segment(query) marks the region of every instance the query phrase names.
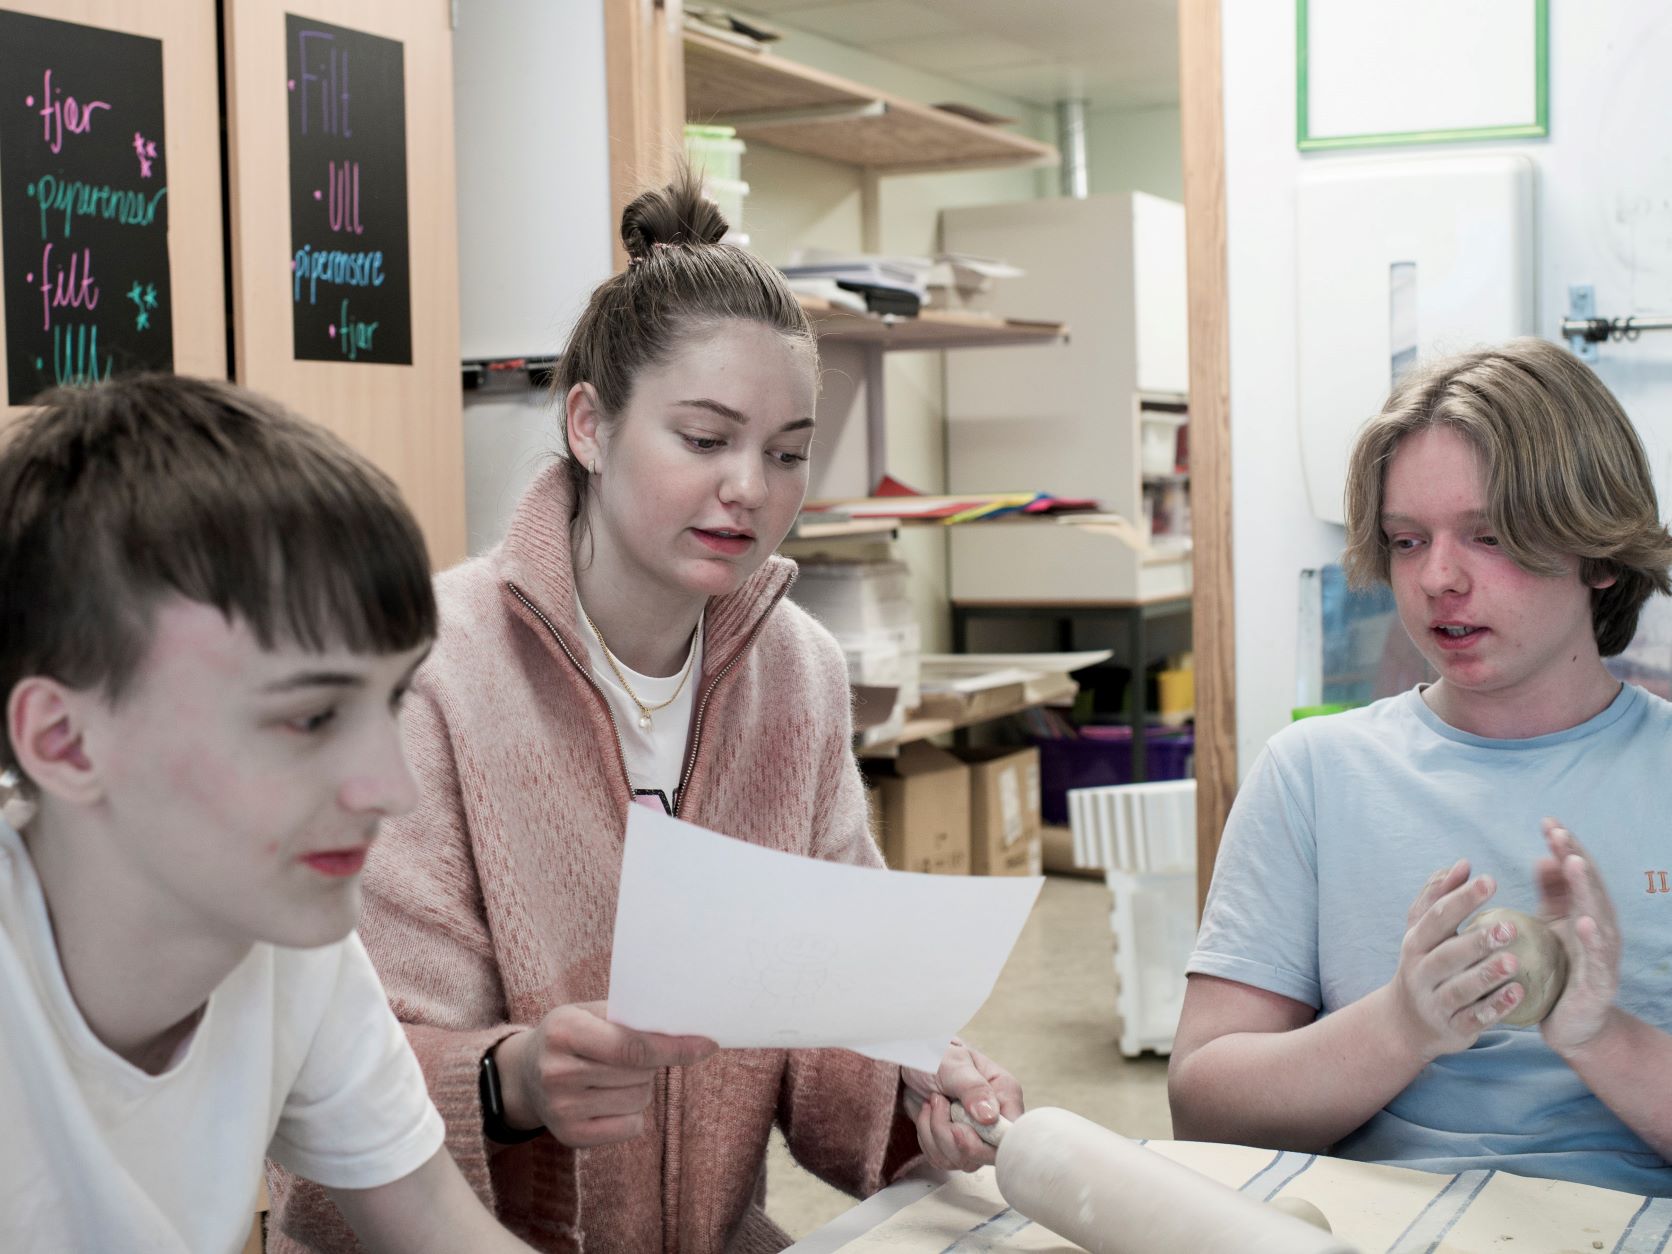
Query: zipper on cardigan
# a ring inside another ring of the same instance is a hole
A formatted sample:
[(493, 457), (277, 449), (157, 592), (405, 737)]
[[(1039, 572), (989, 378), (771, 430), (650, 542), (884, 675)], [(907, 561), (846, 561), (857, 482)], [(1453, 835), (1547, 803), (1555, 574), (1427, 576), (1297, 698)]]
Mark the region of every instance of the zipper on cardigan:
[[(630, 807), (635, 800), (618, 726), (605, 696), (586, 668), (582, 666), (548, 617), (514, 582), (506, 581), (507, 588), (542, 624), (599, 700), (610, 723), (627, 792)], [(677, 1193), (672, 1198), (674, 1216), (669, 1216), (670, 1202), (666, 1166), (672, 1144), (674, 1115), (670, 1091), (673, 1068), (663, 1068), (657, 1079), (658, 1096), (663, 1114), (662, 1138), (663, 1168), (662, 1226), (664, 1254), (677, 1250)]]
[(686, 765), (680, 781), (674, 812), (674, 817), (680, 817), (683, 810), (687, 787), (693, 774), (699, 753), (704, 718), (709, 701), (717, 686), (749, 649), (762, 630), (771, 613), (787, 594), (794, 581), (793, 574), (758, 619), (750, 635), (716, 675), (705, 690), (695, 718)]
[[(718, 685), (752, 646), (772, 612), (786, 595), (795, 580), (793, 574), (758, 619), (750, 634), (705, 689), (694, 720), (689, 751), (677, 793), (674, 814), (677, 818), (683, 808), (687, 787), (694, 771), (700, 749), (702, 728), (708, 704)], [(614, 736), (620, 765), (632, 804), (632, 787), (618, 726), (605, 696), (586, 668), (582, 667), (551, 621), (514, 582), (507, 581), (507, 588), (542, 624), (603, 705)], [(663, 1144), (664, 1186), (666, 1190), (666, 1164), (674, 1138), (672, 1100), (673, 1068), (668, 1068), (660, 1076), (662, 1106), (664, 1111)], [(678, 1194), (671, 1198), (673, 1215), (669, 1215), (670, 1199), (665, 1192), (662, 1209), (664, 1250), (677, 1250)]]
[[(675, 818), (682, 815), (686, 791), (698, 759), (706, 710), (716, 688), (748, 651), (763, 629), (768, 618), (787, 594), (794, 582), (793, 574), (761, 614), (750, 634), (705, 689), (694, 720), (686, 762), (677, 791), (673, 813)], [(611, 727), (630, 805), (633, 801), (631, 777), (626, 765), (625, 753), (618, 726), (605, 696), (587, 669), (581, 665), (546, 614), (513, 582), (507, 580), (506, 587), (542, 624), (600, 701)]]
[(633, 804), (634, 794), (630, 774), (627, 767), (623, 743), (608, 700), (587, 669), (580, 664), (553, 624), (541, 609), (532, 602), (514, 582), (507, 581), (506, 586), (517, 599), (542, 623), (601, 703), (612, 730), (618, 755), (618, 762), (627, 793), (629, 805)]
[(663, 1254), (679, 1254), (679, 1236), (681, 1205), (679, 1181), (683, 1180), (683, 1165), (679, 1150), (683, 1135), (683, 1067), (671, 1066), (661, 1070), (660, 1097), (664, 1114), (662, 1130), (662, 1199)]

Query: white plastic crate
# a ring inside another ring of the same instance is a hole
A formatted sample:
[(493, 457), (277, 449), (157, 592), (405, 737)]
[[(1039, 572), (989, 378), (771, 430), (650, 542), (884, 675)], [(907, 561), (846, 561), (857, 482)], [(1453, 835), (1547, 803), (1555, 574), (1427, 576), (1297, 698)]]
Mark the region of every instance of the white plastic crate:
[(1114, 899), (1110, 921), (1114, 936), (1114, 962), (1120, 1050), (1124, 1056), (1135, 1056), (1146, 1050), (1170, 1055), (1186, 988), (1185, 966), (1194, 945), (1196, 932), (1195, 871), (1132, 874), (1113, 868), (1105, 874)]
[(1108, 868), (1136, 872), (1194, 871), (1196, 861), (1195, 780), (1170, 780), (1149, 783), (1070, 790), (1067, 795), (1076, 866)]
[(1111, 915), (1120, 1052), (1131, 1057), (1147, 1050), (1166, 1055), (1171, 1052), (1186, 985), (1185, 969), (1196, 936), (1195, 780), (1184, 780), (1072, 790), (1067, 794), (1076, 866), (1103, 867), (1113, 900)]

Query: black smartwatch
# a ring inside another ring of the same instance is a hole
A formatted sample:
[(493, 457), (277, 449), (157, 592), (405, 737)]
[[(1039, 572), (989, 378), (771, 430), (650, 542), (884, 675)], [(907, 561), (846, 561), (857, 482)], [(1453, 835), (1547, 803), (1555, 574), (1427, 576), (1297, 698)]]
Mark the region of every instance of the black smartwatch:
[(493, 1142), (506, 1146), (525, 1143), (542, 1135), (546, 1130), (542, 1125), (531, 1129), (517, 1129), (507, 1124), (502, 1099), (499, 1075), (492, 1048), (481, 1057), (479, 1069), (479, 1091), (484, 1135)]

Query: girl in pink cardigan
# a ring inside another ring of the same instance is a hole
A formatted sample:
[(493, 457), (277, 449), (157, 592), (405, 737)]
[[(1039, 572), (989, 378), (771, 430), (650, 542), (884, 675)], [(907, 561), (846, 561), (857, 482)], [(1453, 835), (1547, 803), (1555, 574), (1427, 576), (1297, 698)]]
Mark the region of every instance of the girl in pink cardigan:
[[(950, 1123), (950, 1099), (984, 1122), (1022, 1113), (1020, 1086), (1000, 1067), (956, 1041), (933, 1076), (835, 1050), (724, 1050), (707, 1040), (633, 1032), (603, 1019), (627, 805), (650, 804), (742, 839), (808, 856), (879, 866), (853, 755), (846, 665), (832, 637), (785, 597), (796, 568), (774, 552), (800, 511), (814, 426), (817, 356), (809, 322), (777, 271), (721, 239), (727, 226), (689, 174), (628, 206), (621, 225), (631, 264), (594, 291), (557, 368), (567, 454), (529, 489), (501, 545), (438, 579), (441, 635), (407, 702), (407, 741), (424, 793), (417, 811), (388, 825), (367, 869), (362, 936), (423, 1066), (455, 1159), (506, 1225), (539, 1249), (638, 1252), (778, 1251), (789, 1239), (763, 1212), (766, 1140), (777, 1122), (803, 1166), (854, 1195), (872, 1192), (920, 1157), (941, 1168), (972, 1170), (993, 1157), (971, 1130)], [(321, 1194), (275, 1174), (271, 1249), (352, 1248), (351, 1238)]]

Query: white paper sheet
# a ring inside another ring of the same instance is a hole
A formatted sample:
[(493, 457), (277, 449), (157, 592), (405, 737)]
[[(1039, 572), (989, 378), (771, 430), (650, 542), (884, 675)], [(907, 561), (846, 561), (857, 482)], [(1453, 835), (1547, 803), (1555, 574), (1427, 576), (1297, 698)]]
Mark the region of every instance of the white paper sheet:
[(761, 848), (637, 806), (630, 808), (613, 946), (608, 1019), (639, 1030), (708, 1036), (725, 1048), (843, 1047), (879, 1059), (933, 1071), (952, 1037), (971, 1019), (990, 993), (1044, 882), (1038, 877), (953, 877), (882, 871), (805, 858)]

